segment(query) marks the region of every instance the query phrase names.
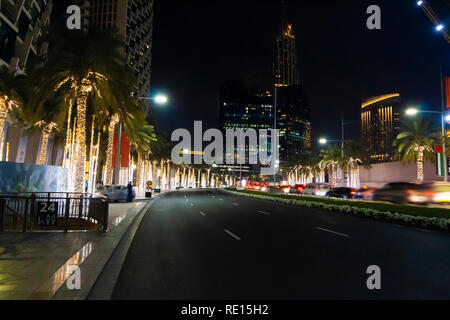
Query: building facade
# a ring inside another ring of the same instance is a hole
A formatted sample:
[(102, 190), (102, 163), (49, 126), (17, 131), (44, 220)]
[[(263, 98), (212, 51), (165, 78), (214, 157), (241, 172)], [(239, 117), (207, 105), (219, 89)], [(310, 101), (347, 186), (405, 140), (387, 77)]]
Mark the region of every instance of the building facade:
[(140, 97), (147, 96), (150, 88), (152, 48), (153, 20), (153, 0), (83, 0), (83, 2), (89, 1), (90, 15), (90, 24), (102, 28), (111, 28), (116, 29), (118, 33), (125, 41), (126, 45), (124, 55), (124, 62), (135, 74), (138, 80), (138, 91), (135, 95)]
[[(272, 79), (269, 75), (268, 77), (250, 77), (223, 83), (220, 87), (219, 94), (218, 123), (221, 130), (232, 129), (264, 129), (269, 130), (274, 128), (274, 106), (275, 100)], [(284, 162), (292, 160), (302, 152), (307, 152), (311, 150), (311, 135), (310, 112), (305, 94), (301, 86), (277, 87), (277, 119), (276, 123), (279, 130), (279, 161)]]
[(283, 24), (283, 29), (276, 39), (275, 44), (274, 64), (273, 68), (274, 80), (277, 87), (298, 85), (300, 81), (297, 68), (297, 57), (296, 40), (292, 25), (284, 21)]
[[(46, 51), (48, 46), (44, 43), (39, 48), (38, 41), (42, 33), (42, 28), (50, 23), (50, 18), (53, 6), (52, 0), (20, 0), (16, 1), (0, 1), (0, 66), (5, 66), (14, 74), (26, 73), (28, 68), (32, 65), (38, 55)], [(0, 161), (11, 161), (34, 164), (37, 160), (41, 146), (41, 138), (39, 134), (26, 134), (21, 126), (17, 124), (14, 118), (8, 113), (5, 124), (0, 130)], [(48, 161), (55, 160), (51, 154), (53, 142), (50, 138), (48, 150), (49, 154)]]
[(398, 134), (400, 127), (400, 115), (401, 101), (400, 94), (396, 93), (392, 93), (363, 99), (361, 107), (361, 123), (362, 141), (369, 155), (371, 162), (383, 162), (395, 160), (394, 155), (393, 142)]
[(12, 72), (26, 72), (26, 67), (31, 64), (40, 51), (47, 48), (38, 48), (38, 40), (41, 35), (41, 30), (43, 26), (48, 25), (53, 5), (52, 0), (19, 0), (15, 1), (0, 1), (0, 64), (8, 66)]

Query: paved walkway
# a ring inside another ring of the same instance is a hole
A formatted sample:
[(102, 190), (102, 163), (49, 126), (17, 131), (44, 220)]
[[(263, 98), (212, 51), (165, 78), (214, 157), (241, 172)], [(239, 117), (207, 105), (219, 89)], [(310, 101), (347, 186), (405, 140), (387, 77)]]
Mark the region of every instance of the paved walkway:
[(65, 282), (73, 271), (73, 266), (79, 266), (82, 272), (81, 277), (82, 290), (66, 292), (59, 298), (66, 299), (84, 299), (122, 237), (136, 217), (150, 201), (138, 200), (132, 203), (119, 203), (110, 205), (109, 230), (105, 233), (90, 232), (56, 233), (0, 233), (0, 299), (12, 299), (16, 300), (31, 299), (48, 299), (55, 298), (55, 294), (62, 288)]

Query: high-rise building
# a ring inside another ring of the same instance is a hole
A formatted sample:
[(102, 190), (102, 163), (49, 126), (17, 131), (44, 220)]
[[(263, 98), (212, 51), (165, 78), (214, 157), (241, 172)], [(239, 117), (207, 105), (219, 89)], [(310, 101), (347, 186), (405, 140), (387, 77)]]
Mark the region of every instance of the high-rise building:
[(28, 65), (39, 55), (41, 50), (45, 50), (46, 46), (38, 49), (38, 40), (41, 35), (41, 28), (48, 25), (53, 5), (52, 0), (21, 0), (13, 1), (9, 0), (7, 1), (0, 1), (0, 65), (5, 65), (9, 67), (12, 72), (25, 72)]
[(296, 38), (293, 29), (293, 25), (288, 22), (287, 17), (287, 11), (286, 4), (283, 0), (283, 9), (282, 26), (281, 31), (275, 41), (275, 48), (273, 72), (275, 84), (277, 87), (297, 85), (300, 83), (297, 67), (297, 57)]
[(136, 96), (148, 96), (148, 92), (150, 87), (152, 48), (153, 18), (153, 0), (84, 0), (83, 2), (90, 1), (90, 24), (102, 28), (113, 28), (117, 30), (118, 34), (125, 40), (126, 44), (124, 55), (124, 62), (133, 70), (139, 81)]
[(381, 95), (363, 99), (361, 109), (361, 122), (362, 140), (372, 162), (394, 161), (394, 157), (393, 142), (399, 132), (400, 126), (400, 113), (401, 103), (400, 94), (396, 93)]
[[(226, 82), (221, 85), (219, 92), (219, 126), (222, 130), (243, 128), (264, 129), (272, 129), (274, 126), (274, 91), (273, 84), (270, 77), (263, 77), (249, 77), (242, 79)], [(279, 153), (280, 161), (288, 161), (302, 152), (310, 151), (311, 147), (311, 137), (310, 112), (305, 94), (300, 86), (290, 86), (277, 88), (277, 127), (280, 131), (279, 136)]]
[[(49, 24), (53, 5), (52, 0), (21, 0), (13, 1), (10, 0), (6, 1), (0, 1), (0, 66), (7, 66), (12, 73), (20, 74), (27, 72), (27, 68), (32, 65), (36, 57), (47, 50), (47, 44), (43, 43), (40, 47), (38, 40), (42, 34), (42, 28)], [(24, 129), (22, 125), (18, 125), (16, 119), (8, 112), (5, 123), (0, 129), (0, 161), (11, 161), (31, 163), (35, 163), (38, 150), (40, 146), (40, 134), (33, 134), (22, 136)]]

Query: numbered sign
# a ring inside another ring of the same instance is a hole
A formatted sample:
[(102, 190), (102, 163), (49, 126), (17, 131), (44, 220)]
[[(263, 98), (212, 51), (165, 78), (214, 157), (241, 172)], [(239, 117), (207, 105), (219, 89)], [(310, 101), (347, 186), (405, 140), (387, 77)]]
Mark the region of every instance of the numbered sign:
[(37, 224), (40, 226), (56, 226), (57, 224), (58, 202), (37, 202), (38, 218)]

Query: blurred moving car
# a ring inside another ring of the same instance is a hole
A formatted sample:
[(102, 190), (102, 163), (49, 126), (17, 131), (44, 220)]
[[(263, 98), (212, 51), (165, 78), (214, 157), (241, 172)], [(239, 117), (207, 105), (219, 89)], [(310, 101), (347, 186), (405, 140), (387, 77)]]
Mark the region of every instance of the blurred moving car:
[(373, 200), (373, 196), (375, 192), (376, 188), (374, 187), (369, 187), (365, 186), (361, 188), (357, 190), (357, 191), (353, 198), (355, 199), (368, 200)]
[(276, 186), (267, 186), (267, 193), (272, 194), (281, 194), (283, 193), (281, 188), (282, 187), (278, 185)]
[(289, 185), (281, 185), (280, 188), (283, 194), (284, 193), (286, 194), (290, 192), (291, 186)]
[(335, 188), (327, 192), (326, 195), (327, 197), (331, 197), (345, 199), (354, 199), (355, 196), (358, 190), (354, 188), (342, 187), (337, 187), (339, 188)]
[(306, 185), (302, 184), (297, 184), (291, 187), (289, 192), (292, 194), (302, 194), (304, 189), (306, 188)]
[[(104, 186), (98, 186), (97, 191), (94, 196), (97, 197), (102, 197), (107, 199), (111, 202), (123, 201), (127, 201), (128, 191), (126, 186), (118, 185), (108, 185)], [(134, 188), (133, 191), (133, 200), (136, 196), (136, 194)]]
[(374, 192), (373, 201), (386, 201), (396, 203), (419, 203), (423, 204), (429, 202), (430, 202), (430, 198), (423, 192), (427, 189), (423, 185), (418, 183), (400, 182), (387, 183), (382, 189), (378, 189)]
[(331, 190), (331, 186), (327, 183), (309, 183), (303, 191), (303, 195), (320, 196), (325, 196), (327, 192)]

